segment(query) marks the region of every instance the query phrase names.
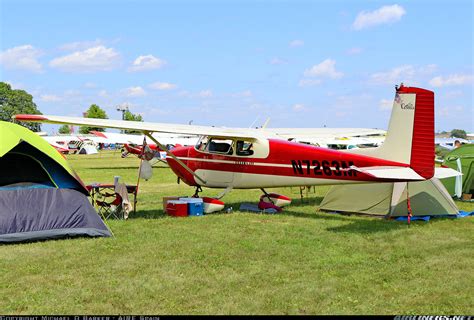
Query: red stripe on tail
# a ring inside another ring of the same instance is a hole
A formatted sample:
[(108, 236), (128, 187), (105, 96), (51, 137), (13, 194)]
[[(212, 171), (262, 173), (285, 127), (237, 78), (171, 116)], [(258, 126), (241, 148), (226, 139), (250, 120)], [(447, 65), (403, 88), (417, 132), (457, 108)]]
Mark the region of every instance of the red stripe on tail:
[(433, 177), (434, 173), (434, 160), (435, 156), (434, 133), (434, 92), (420, 88), (410, 87), (405, 87), (401, 86), (398, 90), (399, 93), (416, 93), (416, 102), (414, 122), (414, 127), (412, 141), (412, 145), (410, 167), (425, 179), (429, 179)]

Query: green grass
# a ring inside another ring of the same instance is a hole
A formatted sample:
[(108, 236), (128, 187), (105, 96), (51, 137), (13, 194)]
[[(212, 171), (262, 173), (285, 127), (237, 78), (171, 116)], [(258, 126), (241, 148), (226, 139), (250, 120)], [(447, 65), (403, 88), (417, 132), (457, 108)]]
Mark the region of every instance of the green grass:
[[(176, 182), (176, 178), (168, 168), (161, 166), (154, 169), (154, 177), (148, 181), (141, 181), (137, 214), (126, 221), (108, 220), (116, 238), (89, 239), (85, 238), (0, 246), (0, 314), (96, 313), (221, 314), (474, 314), (472, 265), (473, 267), (474, 219), (436, 219), (429, 222), (403, 223), (368, 217), (333, 215), (317, 211), (317, 207), (328, 188), (317, 188), (300, 200), (299, 189), (283, 188), (275, 191), (294, 197), (294, 203), (280, 215), (243, 213), (235, 210), (242, 201), (255, 202), (261, 193), (255, 190), (236, 190), (225, 197), (226, 204), (234, 207), (234, 213), (188, 218), (173, 218), (163, 215), (161, 198), (166, 195), (191, 195), (194, 189)], [(136, 158), (121, 159), (119, 153), (108, 152), (95, 156), (69, 156), (70, 162), (86, 183), (97, 182), (112, 182), (115, 174), (128, 183), (135, 183), (138, 163)], [(457, 202), (461, 210), (474, 211), (474, 204)], [(204, 195), (216, 195), (221, 191), (206, 189)]]

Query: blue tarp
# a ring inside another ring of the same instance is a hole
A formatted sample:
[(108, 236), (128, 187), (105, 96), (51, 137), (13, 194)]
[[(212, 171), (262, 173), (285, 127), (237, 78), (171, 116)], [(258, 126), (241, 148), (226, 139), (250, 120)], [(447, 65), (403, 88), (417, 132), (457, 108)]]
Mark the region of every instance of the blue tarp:
[(247, 203), (242, 203), (239, 208), (240, 211), (247, 211), (261, 213), (266, 213), (273, 214), (278, 212), (277, 210), (273, 208), (269, 208), (264, 210), (259, 209), (259, 208), (257, 204)]
[[(415, 216), (411, 217), (411, 220), (414, 221), (419, 220), (428, 221), (432, 218), (462, 218), (470, 216), (474, 216), (474, 211), (470, 212), (460, 211), (457, 215), (443, 215), (423, 216)], [(403, 217), (398, 217), (394, 220), (399, 221), (407, 221), (409, 217), (405, 216), (401, 216)]]

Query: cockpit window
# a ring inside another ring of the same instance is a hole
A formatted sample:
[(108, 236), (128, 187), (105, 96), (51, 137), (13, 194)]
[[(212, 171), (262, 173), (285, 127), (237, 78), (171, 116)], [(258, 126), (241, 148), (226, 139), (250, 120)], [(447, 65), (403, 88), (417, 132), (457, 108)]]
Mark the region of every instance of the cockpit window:
[(238, 140), (236, 143), (236, 154), (240, 156), (248, 156), (253, 155), (254, 151), (253, 150), (253, 143), (248, 141), (246, 141)]
[(232, 146), (233, 142), (232, 140), (227, 140), (211, 138), (208, 144), (207, 145), (206, 151), (210, 152), (211, 153), (215, 153), (231, 155), (233, 154), (233, 150)]
[(233, 140), (227, 139), (209, 138), (203, 135), (199, 140), (195, 147), (197, 151), (205, 152), (221, 154), (232, 155), (233, 153)]

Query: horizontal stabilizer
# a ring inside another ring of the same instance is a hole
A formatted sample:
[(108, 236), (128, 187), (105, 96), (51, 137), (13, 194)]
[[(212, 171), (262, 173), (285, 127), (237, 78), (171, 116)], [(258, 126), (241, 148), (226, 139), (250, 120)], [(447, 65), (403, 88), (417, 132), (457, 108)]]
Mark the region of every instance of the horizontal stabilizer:
[(438, 179), (441, 179), (453, 177), (462, 176), (463, 174), (451, 168), (437, 167), (436, 166), (434, 177)]
[(404, 180), (406, 181), (410, 180), (417, 181), (426, 180), (412, 169), (408, 167), (383, 166), (365, 167), (358, 168), (360, 167), (351, 166), (351, 168), (362, 173), (368, 174), (380, 179), (400, 180)]
[[(403, 180), (425, 180), (422, 176), (418, 175), (414, 170), (408, 167), (393, 167), (387, 166), (361, 167), (361, 168), (352, 165), (351, 169), (364, 173), (368, 174), (380, 179)], [(451, 168), (444, 168), (436, 167), (435, 170), (434, 178), (441, 179), (459, 176), (463, 174)]]

